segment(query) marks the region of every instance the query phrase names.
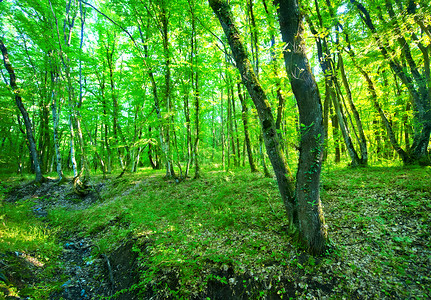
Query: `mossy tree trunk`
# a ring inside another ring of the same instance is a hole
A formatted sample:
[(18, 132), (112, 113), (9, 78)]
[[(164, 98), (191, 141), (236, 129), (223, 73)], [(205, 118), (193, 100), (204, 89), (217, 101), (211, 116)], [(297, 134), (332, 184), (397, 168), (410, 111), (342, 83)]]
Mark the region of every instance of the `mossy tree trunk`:
[(322, 109), (320, 95), (306, 55), (305, 43), (302, 37), (303, 30), (302, 19), (297, 0), (276, 0), (274, 4), (279, 5), (277, 10), (283, 42), (286, 43), (284, 54), (285, 65), (297, 103), (301, 129), (301, 135), (299, 161), (296, 179), (296, 199), (299, 235), (302, 241), (312, 253), (321, 253), (326, 249), (327, 233), (320, 198), (320, 181), (321, 165), (323, 157), (324, 132)]
[[(234, 18), (229, 5), (226, 1), (218, 0), (209, 0), (209, 3), (219, 20), (227, 38), (243, 82), (251, 97), (258, 113), (267, 152), (277, 179), (279, 190), (287, 211), (290, 225), (290, 232), (295, 235), (308, 251), (315, 254), (319, 254), (325, 251), (327, 235), (319, 195), (319, 184), (321, 160), (323, 152), (323, 141), (324, 137), (322, 116), (319, 93), (304, 54), (303, 43), (299, 40), (301, 46), (292, 58), (293, 65), (287, 65), (290, 74), (301, 69), (306, 71), (295, 75), (299, 79), (291, 78), (292, 87), (294, 92), (297, 96), (301, 122), (303, 125), (300, 158), (297, 176), (297, 185), (296, 190), (294, 179), (286, 163), (284, 155), (280, 148), (279, 137), (276, 130), (275, 120), (265, 93), (254, 72), (245, 50), (238, 30), (234, 23)], [(283, 9), (292, 10), (294, 14), (289, 11), (286, 17), (296, 17), (296, 26), (300, 23), (299, 14), (297, 5), (293, 2), (282, 1), (280, 11), (280, 16)], [(297, 36), (297, 28), (291, 32), (293, 37)], [(283, 33), (284, 38), (290, 38), (290, 34)], [(289, 26), (281, 28), (293, 29)], [(279, 21), (286, 22), (285, 18)]]

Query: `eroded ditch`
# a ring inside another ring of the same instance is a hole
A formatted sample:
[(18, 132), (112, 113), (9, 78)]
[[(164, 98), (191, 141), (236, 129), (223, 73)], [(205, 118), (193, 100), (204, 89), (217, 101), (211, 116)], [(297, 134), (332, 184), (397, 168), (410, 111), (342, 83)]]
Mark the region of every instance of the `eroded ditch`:
[[(151, 248), (152, 241), (147, 238), (128, 237), (114, 250), (108, 253), (104, 253), (98, 249), (91, 237), (82, 237), (72, 232), (62, 232), (57, 238), (62, 247), (62, 251), (58, 259), (59, 264), (52, 282), (61, 282), (56, 291), (52, 292), (49, 298), (53, 300), (68, 299), (118, 299), (122, 300), (149, 299), (175, 299), (175, 295), (184, 288), (178, 267), (164, 268), (156, 271), (155, 278), (143, 286), (145, 279), (141, 277), (151, 260), (146, 259), (148, 254), (147, 247)], [(288, 277), (280, 277), (276, 283), (269, 275), (268, 280), (257, 279), (250, 273), (237, 274), (232, 266), (222, 265), (212, 261), (205, 261), (201, 267), (203, 272), (209, 279), (204, 282), (204, 286), (199, 286), (189, 294), (189, 299), (253, 299), (257, 298), (274, 299), (289, 298), (304, 293), (309, 289), (315, 291), (316, 296), (329, 293), (336, 284), (335, 278), (328, 282), (323, 284), (308, 276), (302, 270), (294, 276), (302, 276), (300, 280), (308, 284), (301, 284)], [(96, 185), (94, 190), (86, 197), (73, 196), (71, 184), (58, 185), (54, 182), (46, 182), (39, 187), (28, 185), (12, 190), (9, 194), (7, 201), (14, 202), (32, 198), (34, 202), (33, 213), (50, 226), (47, 216), (50, 210), (59, 206), (71, 210), (83, 210), (98, 201), (101, 192), (105, 185), (101, 184)], [(28, 274), (18, 280), (17, 286), (22, 287), (33, 284), (39, 280), (37, 268), (29, 267), (24, 272)], [(27, 299), (25, 297), (9, 299)], [(18, 255), (17, 259), (25, 259)], [(102, 228), (103, 231), (110, 228)]]

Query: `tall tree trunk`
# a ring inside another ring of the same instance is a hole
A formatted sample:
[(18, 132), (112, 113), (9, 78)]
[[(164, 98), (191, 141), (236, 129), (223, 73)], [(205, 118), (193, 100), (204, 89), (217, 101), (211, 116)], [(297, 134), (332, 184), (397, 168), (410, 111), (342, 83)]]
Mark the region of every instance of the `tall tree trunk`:
[(323, 119), (325, 135), (325, 141), (323, 158), (323, 162), (325, 162), (327, 158), (328, 154), (328, 148), (329, 126), (330, 111), (331, 111), (329, 94), (328, 91), (326, 84), (325, 85), (325, 96), (323, 112)]
[(354, 117), (356, 124), (358, 128), (359, 138), (359, 142), (361, 153), (361, 165), (366, 165), (368, 161), (368, 155), (367, 142), (364, 131), (361, 119), (358, 111), (353, 101), (351, 90), (349, 85), (344, 67), (344, 62), (341, 54), (338, 52), (338, 58), (339, 68), (343, 84), (347, 94), (347, 98), (349, 105)]
[(199, 118), (200, 110), (200, 105), (199, 101), (200, 97), (199, 88), (199, 78), (198, 57), (198, 53), (197, 36), (195, 24), (195, 12), (194, 1), (190, 4), (190, 0), (189, 0), (189, 4), (191, 12), (191, 23), (192, 28), (191, 41), (191, 66), (192, 70), (191, 75), (191, 80), (194, 98), (195, 114), (195, 138), (193, 150), (193, 156), (195, 167), (195, 172), (194, 179), (200, 178), (199, 152), (200, 130)]
[[(301, 149), (296, 192), (294, 185), (294, 181), (279, 145), (279, 138), (276, 130), (275, 123), (267, 97), (254, 72), (243, 45), (230, 8), (226, 1), (218, 0), (209, 0), (210, 5), (219, 19), (227, 38), (243, 82), (247, 89), (256, 107), (260, 120), (267, 151), (277, 179), (279, 190), (286, 208), (290, 224), (289, 228), (292, 233), (296, 233), (305, 247), (312, 253), (322, 253), (326, 248), (326, 228), (320, 203), (319, 190), (319, 181), (323, 141), (323, 129), (319, 94), (304, 54), (304, 50), (301, 46), (300, 51), (295, 50), (295, 55), (291, 56), (289, 61), (296, 63), (298, 68), (306, 71), (296, 75), (299, 79), (292, 75), (292, 89), (298, 93), (298, 104), (301, 115), (301, 121), (307, 129), (302, 131)], [(279, 12), (280, 22), (284, 39), (288, 47), (292, 47), (293, 38), (296, 36), (302, 47), (301, 31), (298, 35), (299, 23), (299, 12), (296, 3), (286, 3), (282, 1)], [(293, 71), (297, 72), (289, 63), (285, 64), (291, 76)], [(293, 24), (286, 23), (284, 17), (293, 18)], [(289, 53), (284, 53), (288, 59)], [(304, 90), (304, 83), (308, 84)], [(286, 34), (285, 28), (290, 33)], [(292, 27), (285, 25), (297, 25)]]
[(235, 105), (234, 86), (233, 84), (231, 88), (232, 100), (232, 113), (233, 119), (234, 129), (236, 140), (236, 151), (238, 159), (238, 166), (240, 165), (241, 159), (240, 143), (238, 127), (237, 122)]
[[(166, 174), (167, 178), (172, 176), (171, 172), (172, 168), (172, 162), (170, 154), (170, 144), (168, 132), (170, 127), (164, 125), (164, 120), (162, 114), (161, 106), (158, 89), (153, 70), (150, 68), (148, 71), (149, 78), (151, 83), (154, 100), (154, 105), (157, 115), (159, 131), (159, 137), (161, 150), (165, 161)], [(139, 28), (142, 42), (144, 45), (144, 52), (145, 58), (148, 58), (148, 48), (146, 44), (146, 40), (148, 39), (149, 31), (146, 32), (148, 38), (144, 38), (143, 34), (140, 27)], [(166, 26), (165, 31), (164, 38), (167, 38), (167, 20), (168, 19), (164, 18)], [(169, 82), (170, 76), (165, 75), (165, 82)], [(169, 61), (167, 58), (166, 63), (169, 71)], [(167, 42), (168, 41), (164, 41), (164, 47), (167, 47)], [(170, 91), (167, 86), (165, 92)], [(152, 147), (149, 147), (150, 152)], [(147, 23), (147, 28), (149, 25)], [(166, 101), (169, 100), (165, 98)]]
[[(340, 52), (338, 52), (338, 64), (341, 77), (347, 96), (349, 106), (353, 114), (358, 130), (359, 136), (358, 141), (361, 152), (361, 158), (359, 164), (363, 165), (367, 165), (368, 161), (368, 156), (367, 141), (365, 136), (361, 119), (359, 114), (353, 101), (353, 98), (344, 67), (344, 62), (342, 56)], [(326, 4), (328, 8), (330, 14), (336, 23), (337, 35), (335, 43), (335, 46), (339, 47), (338, 29), (342, 29), (342, 27), (338, 20), (338, 16), (337, 16), (333, 7), (330, 0), (325, 0)], [(337, 86), (339, 86), (338, 82), (335, 76), (335, 82)], [(320, 12), (318, 12), (320, 20), (321, 19)], [(326, 48), (328, 56), (329, 52), (327, 48)], [(316, 10), (319, 10), (316, 4)], [(333, 66), (333, 64), (330, 65)]]
[[(275, 37), (273, 33), (271, 33), (270, 42), (270, 52), (272, 68), (273, 73), (275, 82), (276, 93), (278, 101), (277, 111), (276, 126), (277, 131), (280, 133), (282, 132), (281, 128), (284, 108), (286, 100), (282, 93), (281, 80), (279, 75), (277, 57), (275, 50), (274, 52), (275, 41)], [(284, 143), (282, 134), (280, 134), (280, 144), (287, 154), (288, 150), (287, 147)], [(270, 14), (267, 5), (265, 1), (263, 1), (265, 11), (268, 17)], [(253, 17), (252, 21), (253, 27), (255, 30), (255, 34), (257, 35), (256, 27), (254, 17)], [(267, 19), (270, 20), (270, 18)], [(256, 43), (257, 46), (257, 40)]]
[[(54, 62), (51, 61), (51, 104), (53, 123), (53, 139), (55, 151), (56, 163), (56, 168), (59, 179), (59, 183), (65, 180), (62, 168), (62, 159), (60, 150), (59, 145), (58, 128), (59, 122), (59, 109), (57, 103), (57, 90), (58, 74), (57, 74)], [(52, 56), (52, 52), (50, 55)]]
[(372, 102), (380, 117), (383, 124), (385, 128), (389, 139), (393, 148), (398, 154), (403, 161), (406, 162), (409, 160), (409, 156), (406, 152), (399, 144), (391, 124), (389, 120), (383, 110), (378, 100), (377, 92), (375, 88), (374, 84), (370, 76), (363, 68), (356, 64), (354, 60), (354, 56), (353, 52), (350, 52), (353, 61), (355, 66), (359, 71), (366, 81)]
[[(65, 70), (65, 75), (67, 82), (67, 89), (69, 112), (70, 143), (70, 150), (69, 154), (70, 162), (72, 165), (74, 176), (76, 179), (78, 175), (77, 165), (75, 155), (74, 134), (75, 112), (74, 93), (74, 89), (72, 83), (70, 67), (69, 62), (67, 57), (64, 53), (60, 36), (60, 32), (57, 18), (52, 5), (51, 1), (49, 1), (50, 6), (56, 26), (57, 40), (59, 48), (59, 55), (63, 66)], [(72, 33), (72, 29), (74, 25), (77, 13), (76, 9), (72, 16), (70, 15), (71, 11), (72, 0), (70, 0), (66, 6), (66, 13), (63, 26), (63, 42), (66, 47), (69, 47), (71, 43)]]
[(26, 131), (27, 138), (31, 157), (34, 165), (35, 173), (35, 183), (41, 183), (44, 179), (42, 173), (40, 164), (37, 152), (36, 145), (33, 133), (32, 126), (28, 113), (26, 109), (23, 104), (22, 99), (20, 95), (20, 91), (16, 83), (16, 76), (13, 68), (10, 62), (7, 50), (2, 40), (0, 38), (0, 49), (2, 53), (5, 67), (9, 74), (10, 78), (9, 83), (13, 91), (16, 104), (24, 120)]
[(354, 146), (347, 124), (341, 103), (339, 97), (334, 89), (333, 82), (328, 84), (330, 85), (329, 91), (331, 95), (333, 105), (337, 116), (339, 127), (343, 136), (344, 141), (351, 161), (350, 166), (355, 167), (361, 165), (361, 161)]
[(250, 140), (248, 128), (248, 112), (247, 103), (246, 103), (241, 90), (241, 84), (239, 83), (237, 84), (238, 90), (238, 96), (240, 100), (242, 108), (242, 118), (244, 129), (244, 133), (245, 143), (247, 150), (248, 159), (251, 172), (256, 172), (258, 171), (254, 162), (253, 157)]
[[(317, 31), (309, 18), (306, 18), (311, 31), (315, 37), (320, 66), (325, 77), (325, 87), (326, 95), (325, 100), (330, 100), (335, 110), (337, 117), (339, 126), (351, 161), (350, 166), (356, 166), (366, 164), (366, 161), (360, 160), (352, 140), (347, 122), (345, 122), (345, 117), (339, 95), (336, 90), (337, 84), (336, 71), (334, 68), (335, 64), (331, 57), (331, 55), (326, 38), (320, 38)], [(322, 21), (317, 2), (316, 0), (316, 12), (322, 25)]]
[[(250, 28), (250, 39), (251, 59), (251, 63), (256, 76), (257, 80), (259, 80), (259, 57), (258, 40), (259, 40), (257, 27), (253, 9), (253, 4), (254, 6), (253, 0), (247, 0), (247, 12), (249, 16)], [(259, 136), (259, 152), (261, 160), (261, 164), (263, 169), (264, 176), (268, 178), (272, 176), (269, 171), (266, 163), (264, 149), (263, 151), (264, 145), (264, 140), (262, 131), (260, 129)], [(282, 147), (282, 142), (279, 138), (280, 147)]]
[(49, 106), (46, 102), (49, 97), (47, 95), (47, 90), (46, 85), (43, 90), (40, 91), (41, 95), (40, 94), (39, 111), (39, 138), (38, 155), (40, 162), (41, 166), (43, 166), (43, 171), (48, 172), (49, 165), (50, 151), (51, 147), (50, 147), (49, 124)]
[(148, 131), (149, 139), (150, 139), (149, 143), (148, 152), (148, 156), (150, 164), (153, 170), (159, 169), (160, 168), (157, 162), (157, 160), (154, 160), (152, 154), (153, 142), (151, 140), (152, 138), (151, 133), (152, 129), (151, 126), (149, 126)]
[(196, 69), (195, 90), (194, 102), (195, 104), (195, 131), (194, 152), (195, 174), (194, 179), (196, 179), (200, 177), (199, 155), (199, 151), (198, 151), (200, 136), (199, 115), (200, 111), (199, 96), (198, 72)]
[(238, 167), (238, 162), (236, 152), (234, 134), (233, 118), (232, 111), (232, 105), (233, 95), (231, 87), (232, 82), (231, 82), (229, 73), (228, 75), (227, 73), (227, 79), (228, 77), (227, 84), (227, 92), (228, 96), (227, 107), (228, 129), (228, 133), (231, 145), (230, 149), (232, 153), (234, 162), (234, 167)]
[[(80, 148), (81, 156), (81, 168), (79, 176), (83, 176), (84, 180), (84, 184), (81, 184), (79, 193), (87, 194), (86, 188), (85, 183), (90, 175), (90, 169), (88, 165), (87, 157), (81, 123), (82, 118), (79, 111), (82, 106), (83, 102), (83, 90), (82, 67), (82, 61), (79, 57), (79, 97), (77, 105), (78, 110), (76, 113), (76, 122), (78, 138)], [(79, 3), (80, 7), (81, 27), (80, 52), (82, 53), (83, 44), (84, 38), (85, 11), (83, 9), (82, 2)]]
[[(168, 13), (165, 6), (166, 5), (163, 1), (159, 17), (160, 17), (162, 38), (163, 50), (165, 58), (165, 79), (164, 102), (166, 105), (166, 110), (168, 115), (170, 114), (171, 106), (171, 75), (169, 41), (169, 26)], [(176, 177), (174, 172), (173, 159), (171, 148), (170, 135), (170, 127), (167, 123), (165, 134), (165, 145), (167, 153), (166, 170), (166, 177), (169, 178)]]
[(125, 168), (124, 161), (121, 153), (120, 146), (119, 131), (118, 133), (119, 126), (118, 119), (119, 115), (118, 111), (119, 109), (118, 104), (118, 100), (116, 96), (114, 76), (114, 64), (113, 57), (115, 49), (115, 42), (113, 45), (111, 50), (107, 42), (106, 49), (106, 56), (108, 65), (109, 73), (109, 77), (111, 93), (112, 105), (113, 110), (112, 113), (112, 119), (113, 121), (112, 126), (112, 130), (114, 137), (115, 145), (117, 149), (118, 161), (122, 170), (126, 169)]
[[(414, 129), (413, 143), (408, 151), (403, 151), (407, 154), (403, 160), (404, 164), (412, 164), (417, 163), (429, 165), (431, 162), (427, 150), (430, 139), (431, 129), (431, 93), (431, 80), (427, 77), (430, 66), (429, 55), (427, 51), (422, 54), (426, 53), (423, 57), (425, 74), (421, 74), (417, 65), (412, 55), (410, 46), (400, 29), (390, 1), (385, 1), (386, 8), (394, 24), (395, 37), (401, 48), (402, 60), (406, 61), (408, 66), (402, 66), (396, 58), (398, 54), (388, 46), (388, 43), (383, 40), (375, 28), (373, 21), (367, 9), (362, 4), (355, 0), (350, 0), (351, 3), (356, 6), (362, 19), (373, 35), (379, 49), (390, 67), (410, 93), (414, 103), (413, 108), (414, 115), (413, 117)], [(415, 9), (415, 5), (412, 5), (412, 13)]]
[(290, 80), (292, 89), (297, 102), (301, 127), (301, 135), (299, 161), (296, 179), (296, 204), (298, 208), (298, 227), (301, 240), (312, 253), (323, 253), (326, 248), (327, 234), (320, 198), (320, 179), (321, 165), (323, 156), (324, 132), (321, 101), (317, 85), (311, 71), (306, 54), (305, 44), (302, 36), (303, 32), (302, 19), (297, 0), (274, 0), (275, 4), (279, 4), (278, 11), (279, 22), (283, 41), (286, 45), (284, 55), (286, 70)]
[[(259, 145), (259, 152), (261, 160), (262, 167), (263, 169), (264, 177), (269, 178), (271, 177), (271, 175), (268, 169), (265, 158), (264, 147), (264, 140), (263, 133), (261, 128), (259, 128), (259, 139), (258, 137)], [(280, 143), (280, 147), (281, 147), (281, 143), (279, 142)]]
[[(332, 134), (334, 142), (334, 162), (337, 164), (341, 162), (341, 146), (340, 142), (339, 125), (337, 114), (334, 113), (332, 107), (328, 110), (330, 111), (332, 128)], [(329, 102), (328, 106), (330, 106), (331, 100), (330, 102), (331, 97), (328, 91), (327, 90), (328, 95), (327, 97)]]
[(185, 178), (187, 178), (189, 173), (190, 167), (192, 160), (192, 147), (191, 126), (190, 110), (189, 105), (189, 98), (188, 91), (186, 91), (184, 97), (184, 112), (186, 123), (186, 144), (187, 152), (186, 163)]
[[(111, 157), (111, 149), (109, 141), (109, 123), (108, 112), (105, 95), (105, 86), (106, 88), (105, 81), (104, 72), (101, 72), (100, 76), (96, 72), (96, 76), (99, 82), (99, 86), (100, 96), (102, 104), (103, 114), (102, 122), (103, 122), (101, 130), (101, 140), (103, 141), (103, 145), (106, 151), (106, 155), (105, 159), (106, 163), (106, 167), (105, 168), (107, 173), (110, 174), (112, 170)], [(103, 63), (103, 69), (105, 69), (105, 65)]]
[(220, 96), (220, 107), (221, 125), (221, 137), (222, 155), (222, 170), (225, 170), (225, 140), (224, 125), (225, 121), (223, 107), (223, 89), (221, 89)]

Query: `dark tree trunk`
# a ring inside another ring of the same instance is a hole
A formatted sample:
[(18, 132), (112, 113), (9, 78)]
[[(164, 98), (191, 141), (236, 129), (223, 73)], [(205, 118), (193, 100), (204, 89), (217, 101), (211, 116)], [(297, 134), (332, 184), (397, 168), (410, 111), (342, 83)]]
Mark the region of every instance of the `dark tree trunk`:
[(301, 240), (312, 253), (321, 253), (326, 249), (327, 232), (320, 200), (320, 180), (321, 164), (323, 156), (324, 132), (320, 95), (306, 56), (305, 46), (302, 36), (303, 31), (302, 20), (297, 0), (275, 0), (275, 4), (279, 4), (278, 13), (281, 33), (283, 41), (286, 45), (284, 53), (285, 65), (298, 106), (301, 128), (301, 135), (299, 161), (296, 179), (296, 204), (298, 208), (298, 227)]
[(9, 59), (7, 50), (2, 40), (0, 38), (0, 49), (2, 53), (5, 67), (9, 74), (10, 78), (10, 85), (14, 92), (14, 96), (16, 104), (21, 113), (23, 117), (26, 130), (26, 133), (31, 156), (35, 171), (36, 176), (35, 181), (37, 183), (41, 183), (44, 179), (42, 173), (40, 164), (36, 148), (36, 145), (33, 133), (32, 126), (28, 113), (26, 109), (23, 104), (22, 99), (20, 95), (20, 91), (16, 83), (16, 76), (13, 68), (11, 64)]
[[(302, 80), (292, 80), (293, 90), (298, 92), (298, 104), (301, 115), (301, 121), (305, 127), (302, 131), (301, 151), (297, 179), (298, 183), (295, 196), (294, 180), (287, 165), (279, 144), (279, 139), (276, 129), (274, 117), (265, 93), (254, 72), (240, 37), (239, 32), (234, 23), (234, 18), (227, 2), (219, 0), (209, 0), (210, 5), (219, 19), (227, 38), (243, 82), (246, 87), (256, 107), (260, 120), (267, 152), (276, 176), (279, 189), (287, 211), (290, 224), (289, 228), (291, 233), (296, 233), (305, 247), (312, 253), (322, 253), (326, 247), (326, 233), (319, 195), (319, 180), (323, 141), (323, 128), (319, 95), (302, 48), (292, 58), (292, 62), (299, 63), (297, 67), (307, 71), (300, 74)], [(286, 3), (280, 0), (280, 21), (284, 39), (290, 46), (294, 36), (298, 36), (299, 14), (294, 3)], [(292, 29), (283, 17), (296, 20), (292, 25), (296, 25), (295, 30)], [(295, 71), (290, 64), (286, 64), (290, 72)], [(303, 83), (309, 83), (304, 90)], [(284, 34), (287, 28), (288, 35)]]

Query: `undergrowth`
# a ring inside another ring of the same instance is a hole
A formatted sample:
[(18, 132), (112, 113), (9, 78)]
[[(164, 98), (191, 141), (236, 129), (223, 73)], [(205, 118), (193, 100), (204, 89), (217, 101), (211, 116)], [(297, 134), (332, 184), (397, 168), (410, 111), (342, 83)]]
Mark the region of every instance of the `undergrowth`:
[(129, 288), (141, 294), (167, 298), (199, 298), (210, 295), (221, 300), (222, 294), (211, 294), (210, 290), (227, 288), (250, 298), (264, 298), (270, 295), (305, 298), (325, 294), (334, 299), (342, 297), (379, 299), (384, 298), (425, 298), (431, 294), (431, 280), (429, 276), (431, 197), (429, 188), (431, 168), (406, 167), (370, 168), (324, 170), (322, 177), (322, 201), (331, 240), (336, 250), (321, 257), (310, 256), (292, 246), (286, 233), (287, 221), (275, 180), (243, 170), (232, 172), (208, 171), (198, 180), (189, 179), (181, 183), (163, 179), (163, 173), (145, 170), (116, 179), (107, 179), (100, 200), (85, 209), (75, 210), (57, 206), (48, 212), (49, 229), (31, 214), (31, 200), (9, 204), (1, 203), (1, 221), (7, 220), (8, 226), (1, 227), (3, 240), (9, 240), (7, 248), (0, 249), (0, 253), (17, 250), (37, 256), (41, 260), (55, 260), (59, 250), (55, 243), (55, 232), (59, 231), (90, 238), (96, 244), (94, 256), (107, 254), (130, 240), (135, 241), (133, 249), (138, 255), (140, 281)]
[[(4, 186), (0, 186), (0, 300), (7, 295), (11, 296), (30, 295), (36, 299), (47, 299), (52, 289), (56, 287), (58, 283), (52, 282), (41, 282), (35, 279), (35, 275), (44, 278), (49, 278), (54, 274), (56, 265), (56, 259), (61, 252), (61, 248), (56, 241), (56, 235), (58, 228), (50, 228), (33, 214), (32, 209), (34, 203), (32, 199), (16, 202), (18, 203), (5, 203), (4, 198), (7, 190)], [(30, 285), (25, 284), (23, 281), (34, 282)]]

